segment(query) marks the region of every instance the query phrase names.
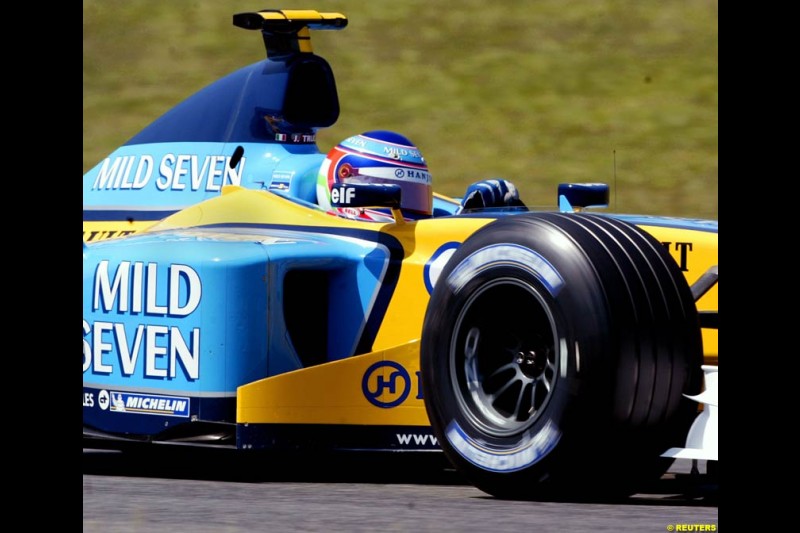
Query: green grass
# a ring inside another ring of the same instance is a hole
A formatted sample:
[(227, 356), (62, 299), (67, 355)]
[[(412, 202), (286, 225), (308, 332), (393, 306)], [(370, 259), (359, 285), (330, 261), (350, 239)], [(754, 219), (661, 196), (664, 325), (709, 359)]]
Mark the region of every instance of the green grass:
[(318, 132), (318, 143), (323, 152), (349, 135), (372, 129), (394, 129), (414, 141), (428, 161), (438, 191), (459, 197), (471, 181), (498, 176), (514, 181), (528, 205), (554, 205), (558, 182), (608, 182), (612, 187), (612, 207), (614, 211), (718, 218), (718, 4), (716, 0), (493, 0), (367, 2), (351, 0), (285, 1), (271, 4), (257, 1), (84, 0), (84, 173), (170, 107), (221, 76), (266, 57), (260, 34), (233, 27), (232, 14), (268, 8), (312, 9), (345, 13), (350, 23), (344, 30), (312, 32), (314, 51), (328, 60), (336, 76), (342, 113), (336, 125)]

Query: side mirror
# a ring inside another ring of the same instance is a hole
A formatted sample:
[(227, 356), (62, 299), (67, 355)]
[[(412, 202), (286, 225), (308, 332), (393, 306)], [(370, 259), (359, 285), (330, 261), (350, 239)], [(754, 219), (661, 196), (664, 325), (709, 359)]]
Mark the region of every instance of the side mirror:
[(608, 207), (609, 203), (610, 189), (608, 185), (604, 183), (563, 183), (558, 185), (558, 198), (559, 210), (562, 212), (580, 211), (587, 207)]

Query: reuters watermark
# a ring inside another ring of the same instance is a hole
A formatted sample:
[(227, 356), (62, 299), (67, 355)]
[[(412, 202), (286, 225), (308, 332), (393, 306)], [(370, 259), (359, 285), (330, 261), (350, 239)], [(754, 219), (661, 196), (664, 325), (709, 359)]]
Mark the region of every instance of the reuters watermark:
[(713, 532), (717, 531), (717, 524), (699, 524), (679, 523), (677, 524), (670, 524), (666, 526), (666, 530), (670, 532)]

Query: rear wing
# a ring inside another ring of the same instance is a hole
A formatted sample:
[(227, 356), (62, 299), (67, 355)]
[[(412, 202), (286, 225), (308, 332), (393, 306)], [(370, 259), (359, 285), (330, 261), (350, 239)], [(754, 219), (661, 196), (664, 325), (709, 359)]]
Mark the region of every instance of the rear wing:
[(310, 36), (310, 29), (319, 30), (341, 30), (347, 26), (348, 20), (342, 13), (321, 13), (315, 10), (263, 10), (256, 12), (241, 13), (233, 15), (233, 24), (238, 27), (251, 30), (261, 30), (268, 58), (273, 58), (288, 55), (304, 53), (313, 54)]

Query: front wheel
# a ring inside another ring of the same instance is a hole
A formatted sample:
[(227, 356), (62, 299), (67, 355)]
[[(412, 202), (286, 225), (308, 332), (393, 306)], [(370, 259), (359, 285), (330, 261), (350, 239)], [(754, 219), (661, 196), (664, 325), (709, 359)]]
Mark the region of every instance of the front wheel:
[(702, 344), (695, 305), (688, 285), (674, 260), (654, 238), (634, 226), (606, 216), (591, 214), (536, 213), (504, 217), (478, 231), (457, 250), (439, 277), (426, 312), (421, 342), (421, 368), (424, 397), (432, 428), (450, 462), (479, 488), (498, 497), (520, 499), (581, 493), (628, 494), (643, 482), (659, 477), (671, 463), (659, 454), (684, 439), (697, 408), (682, 395), (698, 392), (701, 381)]

